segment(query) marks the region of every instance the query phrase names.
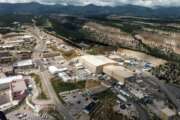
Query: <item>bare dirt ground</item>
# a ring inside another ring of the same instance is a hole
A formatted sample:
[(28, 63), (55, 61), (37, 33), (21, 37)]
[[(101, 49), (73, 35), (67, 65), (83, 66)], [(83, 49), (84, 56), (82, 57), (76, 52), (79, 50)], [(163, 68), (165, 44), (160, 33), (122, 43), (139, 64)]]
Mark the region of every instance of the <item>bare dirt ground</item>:
[(119, 48), (118, 51), (118, 53), (122, 56), (124, 56), (132, 58), (137, 58), (135, 59), (146, 61), (153, 64), (153, 65), (158, 66), (167, 62), (168, 61), (166, 61), (162, 59), (151, 56), (141, 52), (135, 51), (130, 50), (126, 49)]

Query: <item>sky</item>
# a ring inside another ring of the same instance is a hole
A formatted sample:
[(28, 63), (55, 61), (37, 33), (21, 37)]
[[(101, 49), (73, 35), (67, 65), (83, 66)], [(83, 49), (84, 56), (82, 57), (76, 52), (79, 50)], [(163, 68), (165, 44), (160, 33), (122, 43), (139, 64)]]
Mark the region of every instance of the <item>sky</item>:
[(84, 5), (93, 4), (101, 6), (115, 6), (127, 4), (137, 5), (149, 7), (160, 6), (180, 6), (180, 0), (0, 0), (0, 2), (5, 3), (3, 2), (10, 3), (16, 3), (33, 2), (38, 2), (44, 4), (57, 4), (70, 5), (68, 4), (74, 5), (78, 5), (82, 6)]

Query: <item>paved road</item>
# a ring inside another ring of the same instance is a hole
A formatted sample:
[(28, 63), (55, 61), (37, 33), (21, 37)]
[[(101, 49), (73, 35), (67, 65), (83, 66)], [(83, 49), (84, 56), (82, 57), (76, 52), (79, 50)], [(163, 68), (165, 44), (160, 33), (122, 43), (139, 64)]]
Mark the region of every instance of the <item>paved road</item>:
[(43, 66), (43, 63), (41, 61), (41, 54), (45, 49), (46, 48), (45, 41), (43, 41), (43, 37), (38, 35), (40, 34), (38, 28), (35, 27), (33, 33), (31, 30), (30, 32), (35, 36), (37, 40), (37, 44), (34, 50), (33, 57), (33, 59), (38, 63), (38, 67), (39, 66), (41, 71), (39, 73), (40, 77), (41, 77), (44, 84), (47, 89), (49, 96), (54, 103), (58, 112), (59, 112), (59, 114), (63, 116), (64, 120), (74, 120), (74, 119), (71, 114), (70, 115), (68, 111), (61, 102), (56, 94), (56, 93), (53, 88), (49, 79), (49, 75), (48, 70), (47, 72)]
[(138, 113), (139, 111), (140, 120), (149, 120), (150, 117), (146, 110), (139, 104), (138, 103), (134, 103), (135, 107), (136, 106)]
[(57, 109), (59, 113), (61, 113), (62, 116), (63, 114), (64, 120), (74, 120), (74, 119), (69, 113), (65, 107), (63, 105), (56, 94), (53, 88), (49, 79), (49, 77), (48, 73), (49, 75), (48, 71), (43, 71), (45, 72), (40, 72), (41, 78), (42, 78), (44, 82), (47, 87), (48, 93), (50, 93), (51, 100), (52, 98), (53, 100), (54, 101), (56, 105), (56, 109)]

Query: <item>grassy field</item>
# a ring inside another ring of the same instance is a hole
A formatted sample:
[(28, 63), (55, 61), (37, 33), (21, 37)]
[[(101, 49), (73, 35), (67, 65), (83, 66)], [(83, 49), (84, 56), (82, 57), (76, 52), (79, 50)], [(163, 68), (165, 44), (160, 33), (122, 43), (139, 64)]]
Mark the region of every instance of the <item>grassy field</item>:
[(85, 87), (85, 81), (83, 81), (75, 83), (67, 83), (55, 78), (51, 79), (51, 82), (57, 94), (58, 93), (68, 91), (76, 89), (84, 89)]
[(101, 93), (97, 94), (96, 95), (97, 98), (102, 101), (113, 100), (114, 103), (114, 99), (115, 101), (117, 97), (116, 96), (110, 89), (107, 90)]
[(69, 91), (77, 89), (84, 89), (85, 87), (85, 81), (83, 81), (75, 83), (66, 83), (62, 81), (61, 80), (56, 78), (52, 78), (51, 81), (51, 83), (60, 101), (64, 104), (66, 103), (64, 101), (59, 94), (61, 92)]

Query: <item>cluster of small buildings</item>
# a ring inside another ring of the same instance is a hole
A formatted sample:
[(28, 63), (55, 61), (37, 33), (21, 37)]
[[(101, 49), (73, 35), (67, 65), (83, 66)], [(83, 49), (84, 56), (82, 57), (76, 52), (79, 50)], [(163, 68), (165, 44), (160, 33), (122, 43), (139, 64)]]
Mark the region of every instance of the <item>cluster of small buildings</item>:
[(24, 34), (25, 35), (21, 35), (17, 34), (18, 35), (12, 35), (7, 37), (7, 35), (0, 46), (0, 49), (3, 50), (16, 50), (22, 47), (23, 46), (29, 45), (30, 46), (34, 45), (34, 40), (35, 40), (32, 36)]
[(36, 43), (36, 39), (32, 36), (28, 34), (24, 33), (8, 33), (10, 34), (5, 34), (1, 36), (0, 41), (0, 91), (0, 96), (2, 99), (0, 103), (0, 109), (1, 111), (5, 111), (13, 107), (17, 106), (20, 102), (24, 100), (28, 94), (28, 85), (31, 78), (31, 77), (25, 75), (24, 72), (28, 69), (34, 68), (35, 66), (34, 62), (31, 57), (32, 57), (32, 53), (34, 48), (34, 46)]
[[(80, 111), (78, 112), (83, 111), (88, 114), (89, 114), (94, 111), (97, 106), (99, 103), (95, 100), (94, 100), (89, 96), (92, 96), (103, 92), (107, 90), (112, 87), (112, 84), (113, 83), (117, 83), (123, 86), (125, 85), (127, 81), (135, 77), (135, 73), (123, 66), (119, 64), (119, 62), (113, 59), (107, 57), (103, 55), (85, 55), (74, 59), (70, 61), (69, 62), (66, 66), (62, 67), (49, 66), (48, 69), (49, 73), (57, 77), (61, 78), (62, 81), (67, 82), (76, 82), (81, 80), (85, 81), (86, 85), (85, 86), (85, 91), (82, 91), (82, 94), (79, 95), (79, 92), (75, 92), (71, 93), (71, 91), (67, 91), (67, 94), (60, 93), (66, 103), (69, 104), (70, 101), (74, 106), (75, 107), (70, 106), (70, 111), (72, 108), (72, 112), (77, 114), (79, 113), (74, 111), (74, 108), (78, 109)], [(75, 103), (78, 101), (74, 101), (74, 99), (80, 99), (81, 103)], [(84, 96), (84, 93), (87, 93), (87, 97), (85, 94), (86, 97), (81, 97)], [(73, 98), (70, 98), (74, 96), (77, 96)], [(111, 83), (111, 81), (115, 81), (114, 82)], [(83, 99), (87, 99), (87, 101), (85, 100)]]
[(0, 79), (0, 95), (1, 99), (0, 110), (3, 111), (10, 109), (10, 108), (15, 106), (19, 104), (26, 96), (28, 91), (27, 87), (28, 81), (31, 78), (20, 75), (15, 75), (17, 76), (12, 76), (1, 78)]
[[(50, 73), (59, 77), (65, 82), (74, 81), (85, 80), (89, 80), (98, 79), (98, 77), (100, 77), (104, 74), (119, 82), (119, 84), (124, 85), (126, 80), (133, 78), (135, 75), (135, 73), (126, 68), (122, 66), (117, 62), (102, 55), (96, 55), (98, 56), (92, 55), (85, 55), (80, 57), (72, 64), (74, 65), (70, 65), (65, 67), (58, 68), (54, 66), (49, 66), (48, 69)], [(71, 67), (73, 70), (70, 69)], [(70, 68), (68, 67), (70, 66)], [(69, 73), (70, 71), (70, 75)]]
[(0, 49), (1, 53), (0, 51), (0, 62), (1, 64), (10, 63), (16, 61), (16, 60), (29, 59), (31, 58), (33, 48), (36, 43), (35, 40), (35, 38), (29, 35), (25, 34), (20, 35), (18, 34), (15, 34), (11, 35), (6, 35), (2, 36), (1, 40)]

